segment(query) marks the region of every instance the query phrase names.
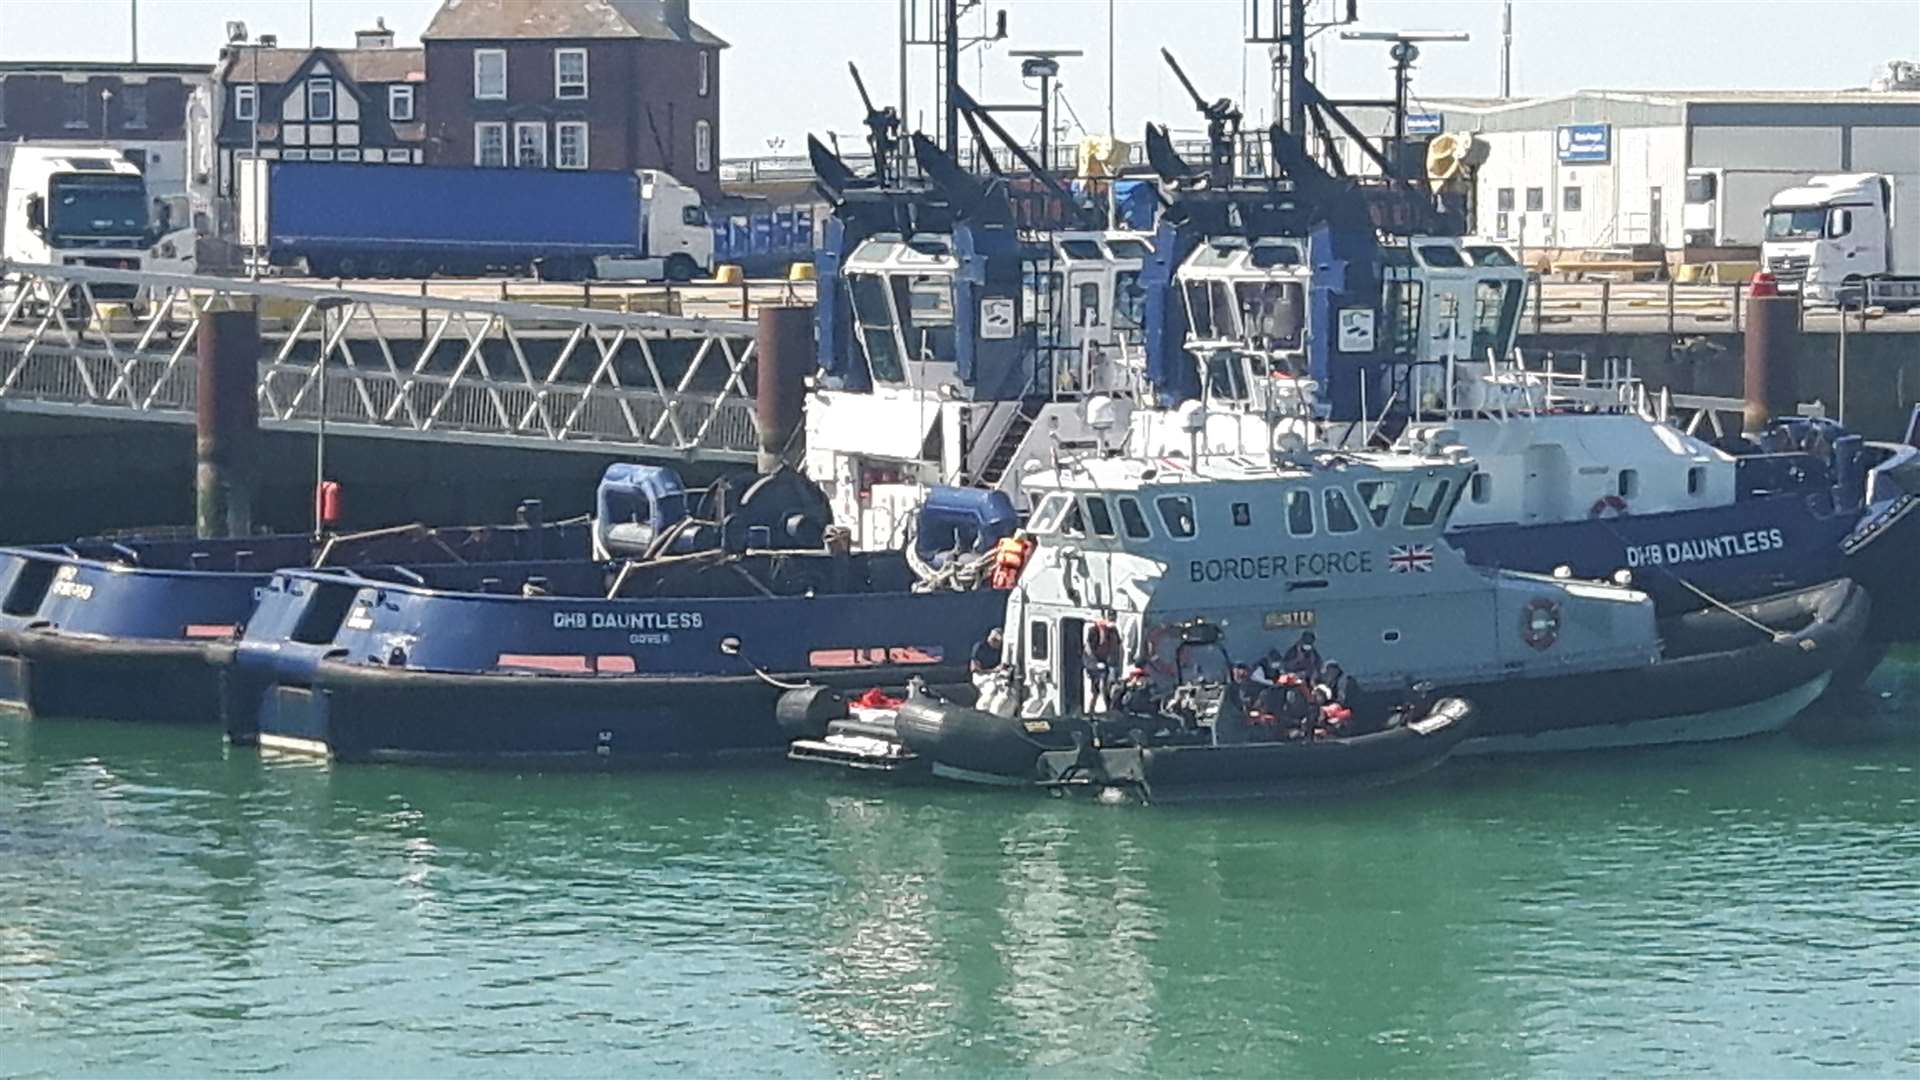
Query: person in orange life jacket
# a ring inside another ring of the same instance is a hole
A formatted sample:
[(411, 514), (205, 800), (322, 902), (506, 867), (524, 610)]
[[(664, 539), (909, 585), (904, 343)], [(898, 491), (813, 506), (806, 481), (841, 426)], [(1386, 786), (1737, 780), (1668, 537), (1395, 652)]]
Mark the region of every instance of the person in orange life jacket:
[(1012, 589), (1017, 582), (1023, 568), (1035, 545), (1027, 531), (1016, 529), (1012, 535), (998, 542), (995, 549), (995, 559), (989, 579), (990, 587), (998, 589)]
[(1087, 625), (1083, 639), (1084, 669), (1089, 691), (1090, 707), (1096, 711), (1108, 708), (1118, 676), (1118, 667), (1121, 656), (1121, 641), (1118, 629), (1110, 621), (1098, 620)]
[(976, 675), (995, 670), (1001, 666), (1003, 658), (1003, 634), (1000, 628), (996, 627), (989, 630), (983, 639), (974, 646), (970, 660), (970, 672)]
[(1304, 682), (1312, 683), (1318, 679), (1324, 660), (1318, 651), (1314, 631), (1308, 630), (1303, 633), (1296, 643), (1285, 652), (1281, 659), (1284, 672), (1300, 676)]

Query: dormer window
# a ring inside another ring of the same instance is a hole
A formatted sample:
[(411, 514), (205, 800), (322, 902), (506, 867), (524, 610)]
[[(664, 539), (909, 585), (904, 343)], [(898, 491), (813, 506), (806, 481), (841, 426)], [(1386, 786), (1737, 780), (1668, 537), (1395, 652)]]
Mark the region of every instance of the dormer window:
[(333, 121), (335, 114), (335, 81), (329, 77), (316, 77), (308, 79), (306, 84), (307, 106), (307, 118), (312, 121)]
[(415, 115), (415, 92), (414, 87), (406, 85), (389, 86), (388, 95), (389, 119), (396, 122), (408, 122), (413, 120)]

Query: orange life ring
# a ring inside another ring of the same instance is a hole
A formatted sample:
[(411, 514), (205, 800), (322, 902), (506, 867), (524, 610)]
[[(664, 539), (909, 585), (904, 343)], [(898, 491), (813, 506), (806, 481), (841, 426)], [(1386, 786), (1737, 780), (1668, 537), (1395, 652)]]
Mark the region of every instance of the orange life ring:
[(1546, 597), (1536, 597), (1528, 602), (1523, 609), (1521, 619), (1521, 638), (1529, 647), (1541, 651), (1551, 648), (1557, 640), (1561, 624), (1561, 613), (1558, 603)]
[(1610, 494), (1597, 499), (1591, 506), (1589, 512), (1590, 519), (1625, 516), (1629, 510), (1629, 503), (1622, 497), (1615, 494)]

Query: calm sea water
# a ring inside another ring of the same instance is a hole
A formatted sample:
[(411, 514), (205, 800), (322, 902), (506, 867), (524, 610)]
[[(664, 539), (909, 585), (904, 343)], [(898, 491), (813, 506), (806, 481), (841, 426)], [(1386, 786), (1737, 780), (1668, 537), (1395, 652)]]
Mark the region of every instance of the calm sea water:
[(1535, 1074), (1912, 1075), (1920, 1072), (1920, 725), (1920, 667), (1892, 669), (1891, 737), (1823, 746), (1781, 736), (1732, 745), (1518, 762), (1460, 762), (1420, 783), (1347, 803), (1207, 809), (1116, 807), (995, 792), (885, 789), (797, 769), (648, 776), (527, 776), (288, 763), (223, 748), (214, 732), (0, 718), (0, 1074), (549, 1074), (1498, 1076)]

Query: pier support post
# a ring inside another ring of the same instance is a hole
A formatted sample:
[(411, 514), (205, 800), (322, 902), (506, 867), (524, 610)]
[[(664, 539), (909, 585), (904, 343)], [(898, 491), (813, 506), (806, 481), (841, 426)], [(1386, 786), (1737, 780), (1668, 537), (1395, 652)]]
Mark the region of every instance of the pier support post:
[(259, 424), (257, 400), (258, 369), (261, 347), (257, 312), (252, 310), (205, 311), (197, 330), (196, 504), (196, 533), (201, 538), (244, 536), (252, 531), (252, 500), (259, 449)]
[(1771, 418), (1792, 415), (1798, 403), (1797, 366), (1801, 352), (1801, 302), (1798, 296), (1783, 296), (1759, 282), (1746, 298), (1744, 349), (1744, 387), (1743, 432), (1755, 432)]
[(812, 304), (762, 305), (757, 314), (756, 353), (756, 413), (758, 424), (758, 471), (763, 474), (775, 471), (788, 457), (803, 417), (806, 375), (814, 367)]

